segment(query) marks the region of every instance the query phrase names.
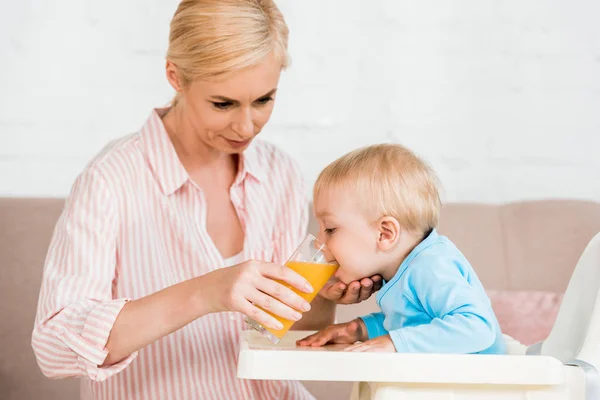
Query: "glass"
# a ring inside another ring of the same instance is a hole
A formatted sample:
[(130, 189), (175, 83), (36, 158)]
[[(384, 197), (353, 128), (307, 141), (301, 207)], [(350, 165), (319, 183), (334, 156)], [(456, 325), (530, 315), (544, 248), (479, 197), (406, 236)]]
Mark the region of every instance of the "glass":
[[(289, 288), (310, 303), (316, 296), (325, 284), (337, 270), (338, 266), (325, 245), (320, 243), (314, 236), (308, 234), (300, 245), (295, 251), (285, 264), (286, 266), (305, 278), (312, 286), (314, 290), (312, 293), (307, 293), (301, 292), (286, 283), (279, 281), (278, 282)], [(263, 309), (267, 313), (283, 324), (282, 329), (275, 329), (266, 327), (249, 317), (246, 320), (251, 327), (260, 332), (272, 343), (277, 344), (296, 321), (288, 320), (280, 317), (268, 311)]]

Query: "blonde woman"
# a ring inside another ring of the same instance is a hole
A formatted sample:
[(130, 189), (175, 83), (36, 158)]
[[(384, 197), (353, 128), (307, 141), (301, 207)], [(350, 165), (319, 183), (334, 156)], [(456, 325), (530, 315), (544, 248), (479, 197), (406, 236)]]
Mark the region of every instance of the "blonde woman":
[(253, 304), (259, 305), (285, 318), (297, 319), (305, 312), (295, 328), (315, 330), (332, 322), (335, 302), (350, 303), (367, 299), (380, 283), (376, 277), (347, 285), (339, 282), (327, 286), (311, 305), (273, 279), (281, 279), (303, 291), (313, 291), (304, 279), (281, 265), (304, 236), (307, 220), (304, 183), (296, 164), (278, 148), (254, 139), (271, 116), (281, 70), (286, 67), (288, 30), (280, 11), (271, 0), (182, 0), (172, 20), (166, 68), (167, 79), (177, 93), (171, 107), (153, 110), (140, 131), (109, 144), (77, 178), (55, 230), (46, 260), (32, 344), (42, 372), (51, 378), (82, 377), (82, 399), (308, 399), (313, 397), (297, 382), (237, 380), (236, 363), (240, 333), (245, 327), (244, 314), (275, 328), (278, 322)]

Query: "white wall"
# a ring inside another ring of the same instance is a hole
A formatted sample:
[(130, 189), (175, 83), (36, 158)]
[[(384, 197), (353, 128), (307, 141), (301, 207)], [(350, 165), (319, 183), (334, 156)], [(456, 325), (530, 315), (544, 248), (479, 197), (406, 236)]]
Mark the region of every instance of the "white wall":
[[(600, 199), (600, 5), (599, 1), (488, 0), (456, 1), (345, 0), (279, 0), (291, 29), (292, 68), (284, 74), (275, 113), (263, 136), (297, 157), (311, 183), (323, 165), (356, 146), (385, 141), (398, 141), (408, 145), (432, 163), (444, 183), (447, 200), (498, 202), (508, 200), (553, 197)], [(83, 165), (109, 140), (139, 129), (152, 107), (163, 105), (172, 97), (163, 72), (169, 20), (177, 4), (175, 0), (42, 0), (0, 1), (0, 196), (64, 196)]]

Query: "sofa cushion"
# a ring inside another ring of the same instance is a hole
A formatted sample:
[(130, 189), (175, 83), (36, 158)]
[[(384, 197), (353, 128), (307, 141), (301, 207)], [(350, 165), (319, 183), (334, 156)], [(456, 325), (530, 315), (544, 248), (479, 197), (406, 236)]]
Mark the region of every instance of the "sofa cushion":
[(563, 293), (558, 293), (546, 291), (528, 291), (524, 290), (520, 291), (496, 291), (490, 290), (488, 294), (503, 333), (508, 335), (526, 345), (530, 345), (545, 340), (548, 336), (556, 319), (563, 297)]
[(486, 288), (493, 288), (502, 289), (507, 287), (509, 283), (509, 271), (506, 267), (506, 255), (503, 245), (502, 207), (496, 205), (461, 203), (457, 204), (448, 204), (443, 207), (438, 228), (439, 233), (448, 237), (464, 254), (471, 264), (482, 282)]
[(0, 398), (5, 399), (53, 399), (69, 400), (79, 398), (79, 380), (52, 380), (44, 377), (38, 367), (30, 344), (42, 275), (43, 266), (51, 235), (64, 203), (64, 199), (0, 199), (0, 297), (0, 343), (4, 344), (0, 358)]
[(595, 202), (566, 200), (544, 200), (506, 204), (502, 206), (502, 220), (504, 236), (504, 249), (506, 256), (506, 267), (508, 271), (508, 286), (504, 288), (495, 286), (485, 286), (489, 289), (540, 290), (560, 293), (564, 292), (577, 262), (583, 251), (594, 235), (600, 231), (600, 204)]

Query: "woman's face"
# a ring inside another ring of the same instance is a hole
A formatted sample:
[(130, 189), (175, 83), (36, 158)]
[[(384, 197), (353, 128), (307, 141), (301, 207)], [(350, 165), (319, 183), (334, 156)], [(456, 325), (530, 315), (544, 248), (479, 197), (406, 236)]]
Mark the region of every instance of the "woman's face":
[[(269, 119), (273, 109), (276, 92), (282, 68), (281, 62), (277, 57), (270, 55), (257, 65), (212, 81), (201, 80), (195, 81), (180, 91), (180, 100), (177, 106), (178, 124), (186, 126), (177, 133), (187, 135), (186, 141), (198, 140), (210, 148), (230, 154), (239, 153), (246, 149), (253, 139), (262, 129)], [(167, 75), (173, 87), (177, 90), (176, 67), (172, 64), (167, 64)]]

